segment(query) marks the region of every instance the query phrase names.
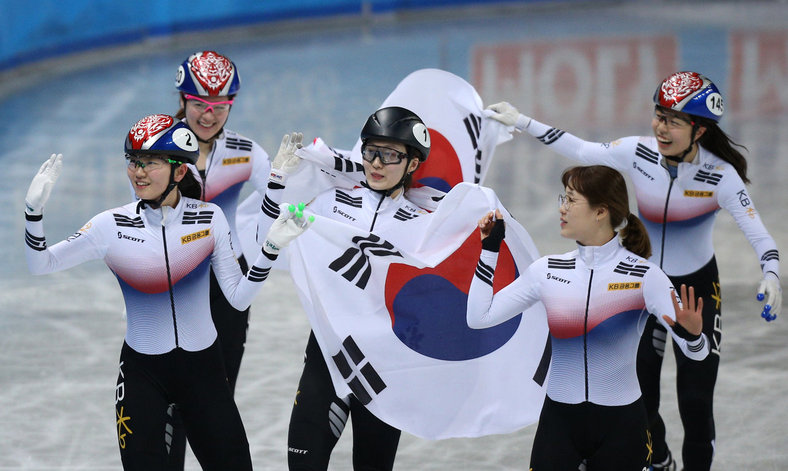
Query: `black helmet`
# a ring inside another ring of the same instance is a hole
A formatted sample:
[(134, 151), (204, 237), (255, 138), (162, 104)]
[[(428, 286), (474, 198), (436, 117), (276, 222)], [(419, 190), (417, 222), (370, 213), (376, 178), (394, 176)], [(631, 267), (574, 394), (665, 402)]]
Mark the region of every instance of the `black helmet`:
[(422, 120), (413, 112), (405, 108), (393, 106), (380, 109), (371, 115), (362, 129), (360, 136), (363, 144), (369, 139), (380, 139), (389, 140), (401, 143), (410, 149), (419, 151), (419, 161), (423, 162), (427, 159), (430, 149), (430, 137), (428, 129)]

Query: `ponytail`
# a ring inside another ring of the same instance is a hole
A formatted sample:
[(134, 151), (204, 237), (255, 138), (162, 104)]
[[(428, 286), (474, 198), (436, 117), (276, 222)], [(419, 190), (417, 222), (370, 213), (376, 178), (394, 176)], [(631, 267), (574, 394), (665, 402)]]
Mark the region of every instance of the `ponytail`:
[(641, 220), (630, 212), (627, 188), (623, 175), (618, 171), (607, 166), (595, 165), (571, 167), (565, 170), (562, 175), (562, 182), (565, 187), (570, 187), (587, 198), (591, 207), (607, 207), (610, 217), (610, 224), (613, 229), (620, 227), (619, 233), (622, 245), (628, 250), (642, 257), (647, 258), (651, 257), (651, 246), (648, 234)]
[(195, 199), (202, 199), (202, 187), (192, 171), (187, 168), (187, 172), (177, 185), (178, 189), (183, 196)]
[(179, 109), (175, 115), (174, 116), (176, 119), (181, 120), (185, 119), (185, 110), (186, 100), (185, 96), (183, 92), (179, 92)]
[(626, 217), (626, 225), (619, 231), (622, 244), (626, 249), (644, 258), (649, 258), (652, 254), (650, 240), (647, 232), (641, 220), (630, 212)]

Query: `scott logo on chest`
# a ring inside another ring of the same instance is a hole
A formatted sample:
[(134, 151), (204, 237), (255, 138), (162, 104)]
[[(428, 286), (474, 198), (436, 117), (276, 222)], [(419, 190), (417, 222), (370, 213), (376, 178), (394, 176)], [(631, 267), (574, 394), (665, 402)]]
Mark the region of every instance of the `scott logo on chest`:
[(553, 273), (548, 272), (546, 275), (547, 279), (552, 280), (554, 280), (565, 284), (569, 284), (572, 282), (568, 280), (552, 274)]

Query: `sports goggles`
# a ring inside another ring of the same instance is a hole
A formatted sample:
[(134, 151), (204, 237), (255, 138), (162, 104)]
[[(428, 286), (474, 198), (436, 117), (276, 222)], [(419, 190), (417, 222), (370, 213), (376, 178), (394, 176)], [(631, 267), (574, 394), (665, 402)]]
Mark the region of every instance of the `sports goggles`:
[(144, 162), (135, 156), (127, 154), (126, 157), (128, 169), (135, 170), (140, 167), (147, 172), (157, 170), (163, 167), (166, 163), (175, 164), (180, 164), (181, 162), (168, 158), (165, 156), (161, 158), (151, 158), (148, 162)]
[(366, 145), (361, 148), (362, 157), (364, 160), (370, 163), (374, 162), (375, 158), (379, 157), (381, 161), (384, 165), (390, 165), (399, 164), (403, 158), (407, 158), (408, 154), (386, 147)]
[(234, 100), (211, 102), (205, 100), (197, 96), (189, 94), (184, 94), (184, 99), (193, 101), (193, 106), (202, 113), (210, 111), (215, 114), (220, 113), (225, 113), (229, 111), (231, 105), (233, 104)]

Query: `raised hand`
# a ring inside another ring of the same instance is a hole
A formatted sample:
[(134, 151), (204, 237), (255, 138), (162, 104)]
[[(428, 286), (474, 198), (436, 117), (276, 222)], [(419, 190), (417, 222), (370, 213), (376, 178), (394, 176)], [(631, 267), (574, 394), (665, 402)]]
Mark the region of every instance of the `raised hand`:
[(522, 114), (513, 106), (507, 102), (504, 101), (488, 106), (487, 110), (492, 111), (487, 116), (498, 121), (507, 126), (513, 126), (517, 131), (521, 132), (530, 124), (531, 118)]
[(299, 132), (294, 132), (289, 134), (284, 135), (278, 151), (272, 163), (272, 167), (270, 180), (282, 183), (286, 180), (287, 176), (296, 170), (300, 164), (301, 158), (294, 153), (302, 147), (303, 134)]
[(480, 234), (482, 242), (482, 248), (489, 251), (498, 252), (500, 248), (500, 245), (505, 236), (505, 224), (500, 210), (496, 209), (495, 212), (491, 211), (481, 218), (478, 224), (480, 229)]
[(304, 217), (303, 211), (305, 207), (304, 203), (300, 203), (296, 206), (291, 204), (283, 203), (280, 206), (280, 211), (279, 215), (270, 228), (263, 246), (263, 250), (270, 255), (278, 255), (281, 249), (285, 247), (293, 240), (307, 230), (315, 219), (314, 216)]
[(668, 315), (663, 315), (663, 318), (666, 322), (674, 331), (679, 336), (686, 339), (686, 334), (690, 334), (693, 337), (697, 337), (702, 333), (703, 321), (702, 317), (703, 303), (703, 299), (698, 296), (697, 303), (694, 293), (694, 287), (689, 287), (689, 294), (686, 285), (682, 284), (680, 291), (681, 305), (677, 300), (677, 296), (672, 296), (673, 305), (676, 318), (675, 323)]
[(25, 198), (26, 213), (30, 215), (41, 215), (44, 207), (59, 176), (62, 169), (62, 154), (52, 154), (48, 160), (44, 162), (37, 173), (34, 177), (30, 185)]

